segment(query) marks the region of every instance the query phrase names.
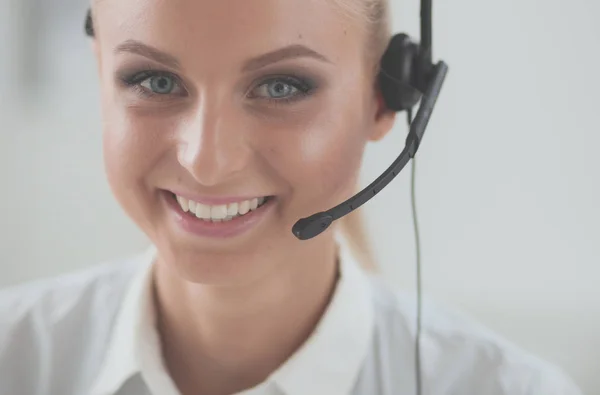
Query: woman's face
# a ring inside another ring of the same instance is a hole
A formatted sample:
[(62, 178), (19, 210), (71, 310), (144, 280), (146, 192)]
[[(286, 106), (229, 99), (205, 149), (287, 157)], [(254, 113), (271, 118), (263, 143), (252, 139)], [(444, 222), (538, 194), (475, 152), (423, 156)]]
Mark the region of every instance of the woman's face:
[(109, 183), (121, 206), (157, 246), (160, 256), (188, 280), (209, 283), (226, 283), (264, 274), (272, 262), (284, 262), (295, 252), (316, 247), (319, 240), (299, 241), (290, 232), (296, 220), (338, 204), (353, 193), (366, 141), (383, 136), (392, 127), (393, 115), (381, 112), (373, 73), (365, 56), (367, 35), (359, 21), (350, 18), (326, 0), (263, 0), (245, 1), (223, 0), (99, 0), (95, 6), (96, 49), (101, 78), (105, 162)]

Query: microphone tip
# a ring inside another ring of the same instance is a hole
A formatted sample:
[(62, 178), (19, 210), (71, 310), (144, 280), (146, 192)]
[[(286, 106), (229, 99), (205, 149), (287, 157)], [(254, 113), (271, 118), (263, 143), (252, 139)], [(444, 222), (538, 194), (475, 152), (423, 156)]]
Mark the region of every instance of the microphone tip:
[(300, 240), (307, 240), (312, 238), (320, 234), (324, 231), (330, 226), (333, 221), (333, 217), (326, 212), (321, 212), (299, 220), (295, 224), (292, 229), (292, 233)]

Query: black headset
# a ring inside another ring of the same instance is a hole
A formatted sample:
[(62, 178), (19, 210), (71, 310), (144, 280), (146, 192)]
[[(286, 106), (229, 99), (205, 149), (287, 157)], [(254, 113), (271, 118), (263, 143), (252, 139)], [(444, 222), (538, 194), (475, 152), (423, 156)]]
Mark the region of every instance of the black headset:
[[(439, 95), (449, 67), (442, 60), (433, 65), (431, 41), (432, 31), (431, 25), (432, 13), (431, 0), (421, 0), (421, 45), (413, 41), (408, 35), (401, 33), (393, 36), (382, 58), (380, 71), (378, 77), (379, 86), (386, 105), (390, 110), (398, 112), (407, 111), (410, 119), (410, 130), (405, 143), (405, 148), (389, 168), (367, 187), (341, 204), (324, 212), (317, 213), (296, 222), (292, 229), (293, 234), (300, 240), (306, 240), (315, 237), (327, 229), (331, 223), (357, 209), (371, 199), (393, 180), (416, 154)], [(420, 99), (421, 103), (413, 121), (412, 110)]]

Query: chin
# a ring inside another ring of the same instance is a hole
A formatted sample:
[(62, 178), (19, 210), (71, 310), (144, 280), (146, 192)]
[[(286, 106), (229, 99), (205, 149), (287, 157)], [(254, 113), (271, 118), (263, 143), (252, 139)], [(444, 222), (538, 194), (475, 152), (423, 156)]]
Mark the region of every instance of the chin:
[(190, 240), (184, 240), (176, 238), (161, 238), (154, 242), (158, 252), (158, 264), (163, 266), (170, 275), (183, 281), (206, 285), (226, 286), (243, 285), (257, 280), (277, 269), (271, 266), (279, 262), (284, 263), (286, 259), (269, 256), (269, 251), (276, 251), (271, 244), (276, 244), (275, 240), (265, 234), (262, 240), (250, 240), (246, 243), (234, 243), (227, 246), (220, 243), (216, 245), (204, 242), (190, 243)]

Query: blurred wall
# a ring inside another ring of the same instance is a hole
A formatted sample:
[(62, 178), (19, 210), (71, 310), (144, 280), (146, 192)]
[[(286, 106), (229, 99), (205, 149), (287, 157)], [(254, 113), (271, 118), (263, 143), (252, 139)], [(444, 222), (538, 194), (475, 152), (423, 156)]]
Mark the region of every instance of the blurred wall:
[[(452, 70), (418, 157), (417, 197), (423, 249), (425, 291), (443, 302), (461, 307), (523, 347), (557, 363), (570, 373), (588, 394), (600, 393), (598, 358), (600, 342), (600, 159), (596, 153), (600, 144), (598, 112), (600, 26), (594, 20), (600, 13), (600, 3), (589, 0), (558, 1), (510, 0), (501, 2), (435, 1), (435, 55), (448, 61)], [(3, 0), (0, 6), (0, 48), (5, 56), (0, 56), (0, 176), (3, 184), (0, 196), (0, 286), (74, 270), (142, 248), (147, 243), (114, 202), (103, 176), (97, 79), (93, 57), (82, 30), (86, 1), (59, 1)], [(394, 286), (414, 289), (414, 250), (408, 170), (365, 207), (382, 268)], [(406, 131), (402, 117), (385, 143), (369, 146), (362, 179), (366, 185), (389, 165), (402, 148)], [(418, 36), (418, 2), (394, 2), (395, 27)]]

